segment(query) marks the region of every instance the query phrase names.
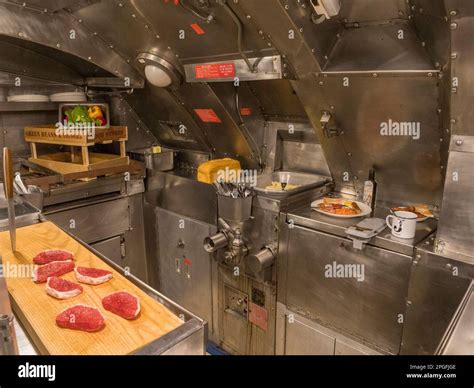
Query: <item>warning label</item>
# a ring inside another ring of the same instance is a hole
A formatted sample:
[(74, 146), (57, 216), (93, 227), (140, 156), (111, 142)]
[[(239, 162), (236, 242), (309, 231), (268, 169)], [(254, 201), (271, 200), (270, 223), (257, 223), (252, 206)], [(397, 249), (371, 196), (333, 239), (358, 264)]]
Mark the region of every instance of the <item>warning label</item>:
[(201, 120), (202, 122), (209, 123), (219, 123), (223, 122), (221, 120), (213, 109), (194, 109), (194, 111), (198, 116)]
[(196, 79), (209, 79), (230, 78), (235, 78), (235, 67), (234, 63), (222, 63), (220, 64), (204, 64), (196, 65)]
[(204, 35), (205, 33), (205, 32), (199, 24), (195, 23), (194, 23), (192, 24), (191, 25), (191, 26), (196, 33), (196, 34), (200, 35)]
[(241, 106), (240, 111), (241, 116), (248, 116), (252, 115), (252, 109), (248, 107), (242, 107)]

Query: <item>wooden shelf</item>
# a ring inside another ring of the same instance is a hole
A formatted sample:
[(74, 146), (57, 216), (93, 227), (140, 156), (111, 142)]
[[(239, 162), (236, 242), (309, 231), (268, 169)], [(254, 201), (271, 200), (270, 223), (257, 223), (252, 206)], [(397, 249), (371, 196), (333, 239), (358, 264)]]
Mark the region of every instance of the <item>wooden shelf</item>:
[[(126, 153), (126, 142), (128, 139), (128, 128), (125, 126), (112, 126), (108, 128), (94, 128), (94, 137), (90, 138), (88, 132), (76, 133), (58, 133), (55, 126), (33, 126), (24, 128), (25, 141), (30, 144), (31, 156), (28, 160), (31, 162), (60, 174), (67, 174), (106, 169), (123, 165), (129, 165), (130, 161)], [(120, 155), (96, 153), (90, 153), (88, 147), (97, 144), (110, 144), (117, 141), (120, 145)], [(39, 155), (37, 148), (37, 144), (48, 144), (68, 146), (71, 151), (67, 152), (52, 153), (45, 155)]]

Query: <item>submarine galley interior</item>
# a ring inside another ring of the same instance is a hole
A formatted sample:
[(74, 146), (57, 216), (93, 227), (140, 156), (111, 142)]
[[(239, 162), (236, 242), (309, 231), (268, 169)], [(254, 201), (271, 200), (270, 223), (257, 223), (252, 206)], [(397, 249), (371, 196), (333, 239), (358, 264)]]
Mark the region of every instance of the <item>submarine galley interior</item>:
[(474, 354), (474, 38), (474, 1), (463, 0), (1, 0), (0, 5), (0, 143), (3, 160), (0, 206), (0, 354), (9, 355), (292, 355), (387, 355), (434, 356)]

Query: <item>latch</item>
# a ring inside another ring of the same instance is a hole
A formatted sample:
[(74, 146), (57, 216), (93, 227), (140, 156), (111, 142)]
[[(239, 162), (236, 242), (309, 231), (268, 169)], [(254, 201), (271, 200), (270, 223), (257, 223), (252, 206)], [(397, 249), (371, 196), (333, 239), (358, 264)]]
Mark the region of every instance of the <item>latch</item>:
[(325, 137), (327, 138), (331, 138), (333, 137), (342, 135), (343, 133), (339, 128), (338, 129), (331, 113), (327, 111), (322, 111), (322, 115), (320, 121), (323, 132)]
[(121, 257), (123, 260), (126, 256), (126, 248), (125, 239), (122, 237), (120, 241), (120, 249)]

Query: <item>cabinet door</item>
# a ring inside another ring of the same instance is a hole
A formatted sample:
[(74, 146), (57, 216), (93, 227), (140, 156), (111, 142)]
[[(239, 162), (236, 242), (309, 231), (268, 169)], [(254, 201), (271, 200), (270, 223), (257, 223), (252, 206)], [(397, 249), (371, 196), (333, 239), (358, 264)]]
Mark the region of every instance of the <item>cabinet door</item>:
[(311, 319), (347, 333), (395, 354), (399, 352), (402, 330), (400, 319), (406, 308), (406, 298), (412, 258), (403, 255), (366, 245), (363, 251), (354, 249), (351, 242), (345, 239), (295, 226), (290, 232), (288, 243), (288, 254), (286, 300), (289, 307), (296, 309)]
[(156, 208), (156, 220), (158, 232), (159, 255), (158, 264), (160, 291), (168, 297), (208, 322), (212, 332), (212, 298), (211, 275), (211, 255), (205, 252), (203, 245), (204, 238), (211, 233), (212, 226), (194, 221), (173, 213)]
[(312, 327), (306, 325), (295, 318), (293, 321), (286, 320), (285, 351), (285, 355), (334, 355), (335, 343), (335, 338), (325, 334)]

